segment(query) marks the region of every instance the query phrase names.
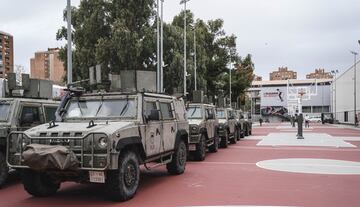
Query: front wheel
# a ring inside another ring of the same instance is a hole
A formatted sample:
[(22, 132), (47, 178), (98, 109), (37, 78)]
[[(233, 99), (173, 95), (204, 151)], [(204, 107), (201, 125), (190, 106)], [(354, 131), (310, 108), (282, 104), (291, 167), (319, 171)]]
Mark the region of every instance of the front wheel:
[(131, 151), (126, 151), (120, 155), (119, 160), (119, 169), (108, 173), (106, 182), (109, 195), (111, 199), (118, 201), (125, 201), (130, 199), (134, 197), (138, 188), (139, 184), (140, 176), (139, 162), (137, 157), (135, 153)]
[(8, 176), (9, 170), (9, 169), (6, 162), (5, 156), (1, 151), (0, 154), (0, 187), (3, 186), (3, 185), (6, 181)]
[(37, 172), (33, 170), (29, 169), (27, 169), (21, 171), (21, 176), (24, 187), (27, 192), (32, 195), (36, 197), (47, 197), (52, 195), (56, 193), (60, 187), (60, 182), (56, 182), (55, 180), (45, 173)]
[(194, 156), (194, 159), (197, 161), (201, 161), (205, 160), (206, 152), (206, 138), (204, 134), (201, 134), (201, 136), (198, 144), (196, 144), (196, 150), (197, 151), (193, 152)]
[(229, 137), (229, 133), (227, 132), (225, 132), (225, 136), (221, 138), (221, 141), (220, 146), (223, 148), (227, 148), (228, 146)]
[(218, 151), (219, 143), (219, 138), (220, 137), (216, 136), (214, 138), (214, 143), (209, 147), (209, 151), (213, 153), (217, 152)]
[(187, 155), (187, 151), (186, 146), (183, 140), (181, 140), (177, 145), (177, 147), (174, 154), (171, 162), (166, 166), (169, 173), (174, 175), (178, 175), (183, 173), (185, 170)]

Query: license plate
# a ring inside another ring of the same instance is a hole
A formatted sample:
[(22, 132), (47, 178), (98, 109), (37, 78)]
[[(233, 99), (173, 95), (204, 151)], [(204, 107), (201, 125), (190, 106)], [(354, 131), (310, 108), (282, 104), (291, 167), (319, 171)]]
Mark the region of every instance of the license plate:
[(194, 144), (190, 144), (189, 147), (189, 151), (196, 151), (196, 145)]
[(105, 183), (105, 175), (103, 171), (89, 171), (89, 174), (90, 182), (95, 183)]

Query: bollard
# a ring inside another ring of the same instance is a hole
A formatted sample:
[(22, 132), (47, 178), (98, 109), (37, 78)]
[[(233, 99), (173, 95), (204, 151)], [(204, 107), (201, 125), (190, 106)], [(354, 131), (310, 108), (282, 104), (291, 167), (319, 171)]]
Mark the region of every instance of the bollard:
[(298, 130), (297, 139), (304, 139), (303, 134), (303, 123), (304, 119), (303, 118), (303, 114), (299, 114), (297, 117)]

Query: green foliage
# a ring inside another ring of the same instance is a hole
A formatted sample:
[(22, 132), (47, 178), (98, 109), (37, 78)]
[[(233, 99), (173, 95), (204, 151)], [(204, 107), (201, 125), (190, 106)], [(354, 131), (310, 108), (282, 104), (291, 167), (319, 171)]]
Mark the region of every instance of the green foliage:
[[(99, 63), (103, 65), (105, 76), (110, 72), (117, 73), (121, 70), (156, 70), (156, 10), (155, 0), (121, 0), (117, 1), (99, 0), (83, 0), (78, 8), (72, 8), (72, 17), (74, 53), (73, 54), (74, 80), (82, 80), (88, 78), (88, 68)], [(225, 22), (220, 19), (211, 20), (206, 22), (200, 19), (195, 20), (193, 14), (187, 9), (187, 73), (191, 75), (187, 80), (188, 90), (191, 98), (194, 87), (194, 31), (196, 36), (197, 66), (197, 80), (198, 90), (204, 90), (208, 95), (215, 96), (221, 92), (225, 95), (229, 95), (229, 71), (230, 63), (236, 67), (232, 72), (233, 102), (248, 88), (253, 78), (253, 71), (254, 65), (250, 55), (241, 59), (236, 50), (236, 36), (226, 34), (223, 27)], [(183, 79), (184, 29), (184, 11), (174, 17), (172, 23), (164, 23), (164, 61), (165, 65), (164, 72), (164, 85), (166, 92), (171, 93), (175, 87), (182, 93)], [(63, 27), (59, 29), (56, 36), (58, 40), (65, 39), (67, 30)], [(66, 55), (67, 45), (61, 49), (60, 58), (66, 63)], [(66, 21), (66, 10), (63, 17)]]

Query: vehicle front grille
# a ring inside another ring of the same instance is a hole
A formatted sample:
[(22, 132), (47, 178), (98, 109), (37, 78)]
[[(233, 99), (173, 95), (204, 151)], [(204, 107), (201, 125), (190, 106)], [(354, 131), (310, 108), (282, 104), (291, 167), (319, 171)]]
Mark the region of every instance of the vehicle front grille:
[[(15, 166), (22, 166), (22, 161), (20, 158), (24, 149), (20, 143), (23, 143), (25, 138), (27, 144), (31, 144), (54, 145), (63, 146), (74, 152), (77, 158), (80, 163), (79, 168), (88, 169), (102, 169), (106, 168), (110, 161), (109, 154), (109, 145), (106, 149), (101, 149), (98, 145), (98, 138), (108, 137), (104, 134), (98, 133), (93, 133), (88, 135), (84, 137), (58, 137), (54, 135), (59, 133), (53, 133), (49, 134), (50, 136), (45, 137), (41, 137), (29, 138), (25, 135), (21, 133), (14, 133), (9, 136), (9, 143), (8, 152), (9, 156), (8, 160), (10, 165)], [(110, 143), (109, 141), (106, 143)]]

